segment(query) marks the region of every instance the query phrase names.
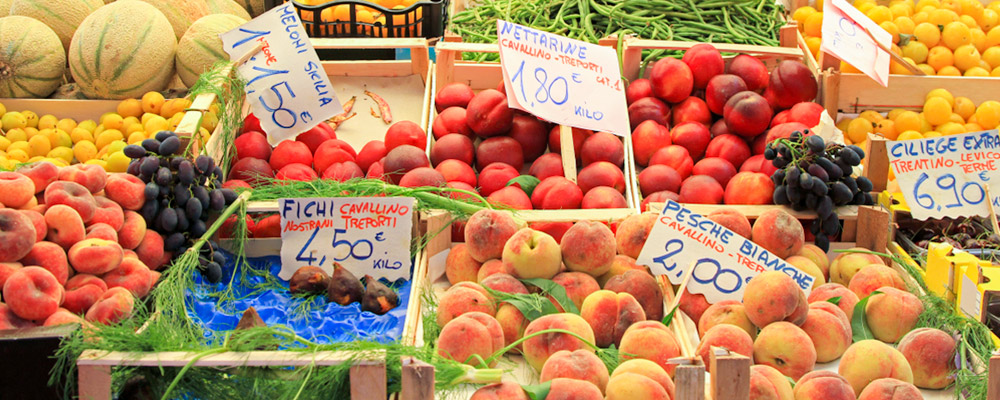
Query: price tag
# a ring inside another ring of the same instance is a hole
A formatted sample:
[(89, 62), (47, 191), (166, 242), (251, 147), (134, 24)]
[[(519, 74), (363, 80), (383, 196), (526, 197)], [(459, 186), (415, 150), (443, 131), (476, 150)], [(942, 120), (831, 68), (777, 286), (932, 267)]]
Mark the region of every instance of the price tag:
[(407, 197), (359, 198), (290, 198), (278, 200), (281, 218), (281, 255), (282, 267), (278, 277), (288, 280), (298, 268), (305, 266), (317, 266), (331, 274), (335, 262), (344, 266), (356, 276), (360, 277), (366, 274), (392, 281), (400, 278), (409, 279), (411, 262), (410, 245), (414, 199)]
[(891, 57), (887, 49), (892, 45), (892, 36), (873, 21), (844, 0), (831, 0), (824, 3), (823, 12), (821, 50), (831, 54), (861, 71), (883, 86), (888, 86), (889, 72)]
[(630, 131), (624, 89), (616, 53), (614, 49), (567, 38), (498, 19), (498, 41), (500, 45), (500, 57), (509, 106), (528, 112), (555, 123), (586, 129), (608, 132), (621, 136), (629, 135)]
[(978, 291), (978, 286), (967, 274), (962, 274), (960, 307), (962, 311), (972, 318), (978, 320), (981, 318), (982, 310), (982, 294)]
[(925, 139), (888, 142), (887, 147), (891, 167), (913, 217), (919, 219), (971, 216), (989, 217), (989, 201), (996, 207), (1000, 207), (1000, 201), (997, 197), (987, 198), (984, 186), (1000, 181), (1000, 137), (997, 130), (992, 130)]
[(695, 262), (695, 269), (687, 287), (690, 292), (704, 295), (707, 301), (713, 304), (723, 300), (734, 300), (741, 301), (746, 284), (759, 273), (772, 270), (783, 272), (790, 276), (808, 296), (815, 278), (793, 266), (749, 240), (721, 225), (684, 207), (679, 203), (668, 200), (653, 227), (637, 259), (637, 264), (649, 266), (655, 275), (666, 275), (673, 284), (680, 284), (687, 269)]
[(227, 54), (234, 60), (262, 45), (260, 52), (253, 56), (245, 63), (236, 68), (240, 76), (247, 81), (246, 94), (250, 101), (253, 114), (258, 117), (270, 143), (275, 145), (284, 140), (293, 139), (299, 134), (342, 112), (342, 108), (297, 13), (290, 2), (278, 6), (237, 28), (219, 35)]

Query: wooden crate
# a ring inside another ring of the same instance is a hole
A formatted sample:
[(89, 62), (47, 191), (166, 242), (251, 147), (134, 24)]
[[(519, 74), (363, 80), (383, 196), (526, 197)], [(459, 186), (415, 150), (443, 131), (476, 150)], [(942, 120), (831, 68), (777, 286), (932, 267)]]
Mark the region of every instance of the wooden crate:
[[(679, 309), (669, 327), (681, 345), (682, 357), (674, 360), (678, 366), (674, 377), (677, 399), (690, 400), (713, 398), (711, 393), (727, 393), (740, 387), (744, 392), (749, 390), (749, 373), (750, 359), (739, 355), (720, 352), (715, 355), (722, 368), (712, 370), (720, 372), (711, 376), (705, 374), (705, 367), (695, 353), (698, 342), (697, 323)], [(430, 234), (441, 232), (428, 241), (422, 254), (420, 271), (424, 274), (414, 278), (421, 280), (419, 286), (439, 296), (450, 285), (444, 274), (444, 261), (452, 245), (449, 225), (452, 221), (452, 217), (443, 211), (421, 214), (421, 231)], [(548, 214), (525, 214), (519, 211), (515, 216), (527, 222), (570, 222), (582, 220), (606, 221), (607, 214), (590, 215), (591, 210), (586, 210), (560, 216)], [(503, 358), (513, 365), (512, 375), (522, 384), (537, 383), (538, 375), (518, 355), (507, 355)], [(663, 304), (667, 312), (674, 300), (674, 288), (664, 275), (657, 278), (664, 295)], [(418, 346), (424, 344), (423, 331), (418, 329), (415, 333), (414, 342)], [(476, 388), (464, 387), (457, 392), (467, 398)], [(420, 324), (437, 322), (423, 321), (420, 315)], [(616, 220), (626, 217), (622, 214)], [(733, 397), (724, 396), (717, 399)]]
[[(771, 47), (724, 44), (713, 44), (720, 52), (731, 53), (749, 54), (763, 61), (769, 68), (784, 60), (797, 60), (804, 61), (810, 58), (808, 51), (792, 34), (799, 34), (794, 26), (783, 28), (782, 34), (783, 42), (787, 47)], [(643, 50), (686, 50), (700, 43), (671, 41), (662, 41), (638, 39), (629, 39), (624, 42), (623, 59), (623, 76), (631, 81), (640, 78), (648, 77), (649, 69), (646, 70), (647, 76), (640, 76), (640, 72)], [(633, 203), (641, 205), (642, 197), (638, 186), (637, 175), (643, 168), (634, 163), (634, 153), (630, 152), (633, 156), (632, 176), (627, 177), (626, 181), (634, 186), (630, 190), (636, 197), (632, 199)], [(813, 73), (818, 75), (818, 71), (810, 68)], [(727, 64), (732, 57), (727, 57)]]
[[(436, 47), (437, 61), (435, 67), (434, 90), (431, 101), (433, 105), (433, 94), (437, 92), (437, 88), (455, 82), (460, 82), (468, 85), (476, 92), (487, 89), (496, 89), (503, 79), (503, 73), (499, 63), (479, 63), (462, 60), (462, 52), (499, 53), (499, 44), (480, 44), (444, 41), (438, 43)], [(632, 192), (632, 186), (628, 181), (633, 174), (632, 167), (631, 136), (622, 137), (624, 144), (624, 173), (626, 182), (625, 197), (628, 207), (607, 212), (611, 215), (618, 215), (634, 212), (638, 205)], [(561, 154), (565, 176), (575, 182), (577, 170), (573, 146), (563, 146)], [(551, 213), (556, 218), (570, 210), (535, 210), (534, 213), (544, 214)], [(434, 144), (433, 134), (428, 134), (428, 152)], [(432, 105), (430, 113), (431, 122), (438, 115), (435, 109)], [(521, 172), (526, 174), (531, 164), (526, 162)], [(564, 125), (562, 134), (564, 138), (571, 135)], [(615, 40), (607, 39), (602, 45), (609, 45)], [(607, 211), (592, 210), (602, 213)]]
[[(111, 368), (118, 367), (186, 368), (191, 367), (226, 368), (249, 367), (280, 367), (331, 366), (351, 362), (353, 354), (343, 352), (297, 352), (275, 351), (229, 352), (208, 355), (200, 358), (197, 353), (177, 352), (165, 352), (129, 353), (88, 350), (83, 352), (77, 361), (79, 388), (79, 398), (83, 400), (98, 400), (111, 399)], [(351, 400), (383, 400), (387, 398), (387, 380), (385, 357), (381, 359), (373, 358), (369, 361), (354, 362), (350, 369), (351, 391)], [(434, 398), (434, 367), (413, 358), (403, 358), (400, 400), (421, 400)]]
[(822, 103), (827, 110), (836, 119), (839, 113), (855, 114), (865, 110), (872, 110), (883, 112), (898, 108), (921, 112), (926, 94), (934, 89), (942, 88), (950, 91), (953, 95), (968, 97), (977, 105), (985, 101), (997, 99), (996, 92), (983, 88), (1000, 87), (1000, 77), (964, 77), (891, 75), (888, 87), (883, 87), (864, 74), (848, 73), (832, 70), (825, 70), (822, 77), (824, 90)]

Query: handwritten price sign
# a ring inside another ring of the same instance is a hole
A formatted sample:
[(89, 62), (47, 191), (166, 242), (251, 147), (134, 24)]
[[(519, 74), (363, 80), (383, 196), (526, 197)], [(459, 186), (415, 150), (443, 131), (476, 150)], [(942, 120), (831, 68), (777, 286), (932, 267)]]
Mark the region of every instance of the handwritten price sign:
[(258, 117), (270, 143), (274, 145), (284, 140), (293, 139), (299, 134), (342, 112), (341, 102), (337, 98), (315, 51), (292, 4), (284, 3), (233, 30), (220, 35), (226, 52), (234, 61), (262, 44), (261, 51), (236, 69), (247, 82), (246, 91), (254, 115)]
[(888, 48), (892, 42), (892, 36), (873, 21), (844, 0), (832, 0), (824, 3), (822, 28), (821, 28), (823, 39), (820, 50), (833, 55), (861, 71), (883, 86), (888, 86), (889, 71), (891, 56), (884, 48)]
[(808, 295), (815, 278), (783, 261), (783, 260), (747, 239), (705, 217), (695, 213), (676, 202), (668, 200), (637, 259), (637, 264), (649, 266), (655, 275), (666, 275), (673, 284), (681, 284), (685, 273), (692, 263), (696, 263), (692, 277), (687, 287), (690, 292), (704, 295), (707, 301), (713, 304), (723, 300), (741, 300), (747, 282), (761, 272), (772, 270), (787, 273)]
[(367, 274), (392, 281), (401, 278), (410, 279), (410, 245), (414, 198), (402, 197), (381, 198), (292, 198), (279, 200), (282, 245), (281, 254), (282, 268), (278, 277), (288, 280), (298, 268), (305, 266), (318, 266), (331, 274), (334, 262), (340, 263), (358, 277)]
[(630, 134), (630, 127), (627, 117), (627, 107), (624, 92), (625, 86), (621, 79), (616, 52), (610, 48), (575, 40), (498, 19), (498, 35), (502, 68), (509, 106), (526, 111), (553, 122), (580, 128), (609, 132), (622, 136)]
[(989, 215), (989, 202), (993, 203), (994, 207), (1000, 207), (1000, 201), (997, 197), (987, 198), (985, 187), (1000, 180), (1000, 135), (996, 130), (909, 141), (889, 142), (888, 149), (890, 163), (913, 217), (919, 219), (971, 216), (975, 215), (985, 217)]

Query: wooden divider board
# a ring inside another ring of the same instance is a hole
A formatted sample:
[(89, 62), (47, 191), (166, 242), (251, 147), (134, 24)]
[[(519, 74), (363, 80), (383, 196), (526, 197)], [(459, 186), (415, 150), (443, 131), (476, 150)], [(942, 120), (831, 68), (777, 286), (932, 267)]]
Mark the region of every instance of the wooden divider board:
[[(471, 43), (447, 41), (447, 40), (436, 44), (437, 61), (435, 67), (434, 91), (432, 93), (430, 116), (431, 123), (437, 115), (433, 102), (433, 96), (439, 88), (450, 83), (459, 82), (467, 84), (476, 92), (487, 89), (496, 89), (503, 78), (501, 67), (499, 63), (481, 63), (462, 61), (462, 53), (467, 52), (498, 53), (500, 48), (498, 44)], [(623, 138), (625, 152), (623, 173), (626, 179), (626, 189), (624, 195), (628, 207), (620, 210), (635, 210), (638, 206), (633, 188), (630, 182), (630, 176), (634, 176), (632, 157), (632, 145), (630, 135)], [(575, 181), (575, 176), (577, 171), (571, 146), (564, 146), (561, 153), (566, 178)], [(434, 144), (433, 134), (428, 134), (428, 153)], [(600, 43), (608, 47), (617, 40), (607, 39)], [(521, 173), (526, 174), (531, 164), (526, 162), (522, 169)], [(556, 210), (534, 210), (538, 213), (548, 213)]]

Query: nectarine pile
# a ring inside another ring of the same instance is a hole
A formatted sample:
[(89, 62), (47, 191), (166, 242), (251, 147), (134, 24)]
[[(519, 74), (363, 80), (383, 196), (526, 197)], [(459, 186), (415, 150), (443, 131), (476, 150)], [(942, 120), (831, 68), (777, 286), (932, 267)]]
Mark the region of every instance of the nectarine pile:
[(632, 128), (632, 144), (637, 166), (644, 168), (638, 175), (639, 189), (643, 197), (642, 211), (646, 209), (648, 202), (661, 202), (667, 199), (688, 203), (719, 204), (771, 204), (774, 185), (769, 178), (776, 169), (762, 158), (765, 144), (796, 131), (816, 126), (823, 107), (813, 102), (818, 90), (816, 79), (801, 62), (784, 60), (770, 74), (762, 61), (748, 55), (738, 55), (726, 66), (721, 54), (710, 44), (698, 44), (688, 50), (681, 60), (666, 57), (653, 64), (648, 77), (636, 80), (627, 87), (628, 112)]
[(132, 184), (130, 175), (123, 173), (108, 174), (100, 167), (90, 163), (61, 167), (44, 161), (21, 166), (16, 172), (0, 172), (0, 181), (4, 182), (0, 197), (0, 282), (3, 302), (0, 307), (0, 329), (69, 323), (114, 323), (131, 314), (135, 301), (148, 293), (161, 275), (159, 271), (170, 258), (170, 253), (163, 250), (163, 242), (158, 233), (148, 229), (145, 219), (137, 212), (146, 201), (143, 184)]
[[(478, 192), (493, 204), (502, 204), (515, 209), (559, 209), (626, 208), (626, 180), (623, 171), (625, 155), (623, 141), (613, 134), (573, 128), (572, 133), (576, 162), (569, 165), (582, 167), (575, 183), (564, 177), (559, 127), (527, 113), (508, 108), (502, 82), (499, 90), (488, 89), (477, 94), (465, 83), (450, 83), (439, 90), (435, 97), (436, 116), (431, 130), (435, 140), (430, 147), (430, 161), (448, 186)], [(524, 179), (523, 174), (535, 179)]]

